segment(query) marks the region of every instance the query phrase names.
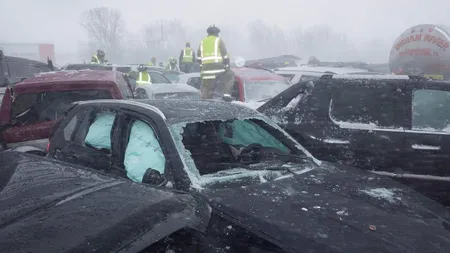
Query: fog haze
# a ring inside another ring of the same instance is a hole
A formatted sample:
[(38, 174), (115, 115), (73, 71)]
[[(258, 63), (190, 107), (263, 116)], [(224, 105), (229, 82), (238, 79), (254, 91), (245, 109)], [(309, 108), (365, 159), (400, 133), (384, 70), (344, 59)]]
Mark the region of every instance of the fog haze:
[[(297, 0), (262, 1), (252, 0), (192, 0), (188, 1), (172, 0), (157, 1), (151, 0), (80, 0), (76, 1), (36, 0), (22, 0), (16, 1), (0, 0), (0, 22), (1, 42), (23, 43), (54, 43), (58, 54), (68, 54), (77, 51), (78, 44), (87, 40), (87, 34), (80, 25), (80, 17), (82, 13), (94, 7), (109, 7), (121, 10), (128, 32), (139, 35), (146, 24), (163, 19), (167, 20), (180, 19), (186, 27), (204, 29), (211, 23), (232, 28), (246, 34), (248, 22), (259, 19), (270, 25), (275, 25), (286, 31), (298, 27), (306, 28), (318, 25), (328, 25), (336, 32), (345, 34), (358, 45), (374, 40), (382, 41), (383, 45), (391, 45), (400, 33), (410, 27), (421, 23), (444, 24), (450, 25), (450, 16), (448, 11), (450, 7), (450, 1), (446, 0), (401, 0), (397, 1), (375, 0), (358, 1), (354, 0), (317, 0), (313, 1)], [(193, 39), (199, 40), (203, 38), (199, 37)]]

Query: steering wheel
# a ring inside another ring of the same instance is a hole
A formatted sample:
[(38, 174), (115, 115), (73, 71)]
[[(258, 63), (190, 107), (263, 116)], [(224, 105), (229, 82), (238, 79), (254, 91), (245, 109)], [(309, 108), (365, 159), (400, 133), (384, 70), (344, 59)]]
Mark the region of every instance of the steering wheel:
[(255, 160), (255, 159), (257, 156), (258, 151), (264, 147), (261, 144), (257, 143), (252, 143), (245, 147), (240, 153), (237, 158), (237, 160), (242, 160), (242, 158), (247, 157), (253, 160)]

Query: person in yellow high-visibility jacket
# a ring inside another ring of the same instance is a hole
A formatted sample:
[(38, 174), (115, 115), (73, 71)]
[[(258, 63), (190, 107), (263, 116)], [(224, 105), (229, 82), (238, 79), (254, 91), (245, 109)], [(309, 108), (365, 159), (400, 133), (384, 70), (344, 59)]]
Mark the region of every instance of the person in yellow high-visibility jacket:
[(184, 49), (182, 49), (180, 54), (179, 59), (180, 70), (185, 73), (189, 73), (192, 72), (193, 65), (195, 61), (195, 54), (193, 50), (191, 49), (190, 44), (191, 43), (187, 42)]
[(202, 98), (207, 99), (222, 99), (224, 95), (230, 95), (234, 79), (234, 74), (229, 67), (230, 60), (224, 41), (219, 37), (220, 29), (214, 25), (210, 25), (207, 30), (207, 37), (201, 41), (197, 54), (198, 61), (201, 65), (201, 73), (200, 73), (202, 85), (201, 84)]
[(108, 60), (106, 58), (104, 51), (100, 50), (97, 50), (97, 54), (94, 54), (91, 58), (91, 64), (108, 64)]
[(138, 68), (138, 73), (136, 81), (136, 85), (151, 84), (151, 77), (149, 73), (147, 72), (147, 68), (145, 65), (141, 64)]

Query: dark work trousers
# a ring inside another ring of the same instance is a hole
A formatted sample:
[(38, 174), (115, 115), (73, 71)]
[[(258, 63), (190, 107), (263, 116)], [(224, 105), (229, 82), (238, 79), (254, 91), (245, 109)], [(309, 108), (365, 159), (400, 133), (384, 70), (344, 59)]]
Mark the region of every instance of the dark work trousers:
[(234, 73), (231, 69), (226, 69), (226, 71), (222, 73), (216, 75), (214, 79), (206, 79), (202, 78), (201, 90), (203, 99), (215, 99), (222, 100), (224, 94), (230, 94), (234, 81)]
[(181, 63), (180, 64), (180, 71), (181, 71), (185, 73), (190, 73), (194, 71), (192, 71), (193, 67), (193, 63), (189, 62), (183, 62)]

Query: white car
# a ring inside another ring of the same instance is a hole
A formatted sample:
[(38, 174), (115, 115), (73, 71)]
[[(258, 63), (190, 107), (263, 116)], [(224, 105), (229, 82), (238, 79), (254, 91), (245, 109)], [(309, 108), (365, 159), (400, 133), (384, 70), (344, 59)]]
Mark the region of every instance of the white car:
[(191, 99), (195, 100), (197, 99), (201, 99), (201, 92), (193, 87), (186, 84), (177, 84), (172, 83), (168, 84), (154, 84), (138, 85), (135, 89), (135, 95), (136, 99)]
[(317, 80), (322, 76), (326, 74), (355, 75), (385, 75), (385, 73), (371, 72), (367, 70), (363, 69), (352, 68), (340, 67), (326, 67), (304, 66), (299, 67), (287, 67), (274, 69), (275, 73), (284, 77), (293, 84), (295, 84), (301, 81), (312, 80)]

